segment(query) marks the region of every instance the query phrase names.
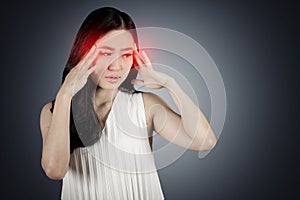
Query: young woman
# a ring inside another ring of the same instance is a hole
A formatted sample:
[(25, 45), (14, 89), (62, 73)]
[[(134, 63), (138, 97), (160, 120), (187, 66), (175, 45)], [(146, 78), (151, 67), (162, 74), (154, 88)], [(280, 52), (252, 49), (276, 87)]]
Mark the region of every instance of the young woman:
[[(106, 7), (95, 10), (89, 14), (81, 26), (77, 35), (63, 74), (62, 84), (57, 93), (55, 100), (45, 105), (41, 111), (40, 122), (43, 144), (41, 164), (43, 169), (48, 177), (55, 180), (63, 179), (61, 199), (164, 199), (162, 190), (155, 166), (152, 151), (152, 133), (154, 129), (161, 136), (171, 142), (195, 151), (209, 150), (213, 148), (216, 142), (215, 136), (207, 120), (199, 109), (180, 87), (173, 78), (152, 68), (150, 60), (144, 51), (139, 52), (136, 28), (131, 18), (125, 13), (114, 8)], [(132, 84), (152, 88), (167, 88), (180, 112), (180, 114), (175, 113), (160, 97), (152, 93), (135, 91)], [(143, 80), (135, 79), (138, 72)]]

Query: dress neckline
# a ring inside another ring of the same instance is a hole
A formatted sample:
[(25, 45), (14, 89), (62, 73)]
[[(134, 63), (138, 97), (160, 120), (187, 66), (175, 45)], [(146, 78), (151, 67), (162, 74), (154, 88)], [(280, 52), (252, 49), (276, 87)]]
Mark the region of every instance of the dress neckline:
[(118, 90), (112, 102), (111, 108), (110, 109), (108, 113), (108, 115), (104, 123), (104, 126), (102, 127), (99, 119), (97, 114), (96, 113), (97, 117), (97, 118), (99, 125), (99, 126), (100, 127), (102, 134), (105, 129), (106, 129), (108, 120), (110, 119), (111, 113), (112, 113), (115, 106), (114, 106), (118, 96), (120, 95), (118, 94), (122, 91)]

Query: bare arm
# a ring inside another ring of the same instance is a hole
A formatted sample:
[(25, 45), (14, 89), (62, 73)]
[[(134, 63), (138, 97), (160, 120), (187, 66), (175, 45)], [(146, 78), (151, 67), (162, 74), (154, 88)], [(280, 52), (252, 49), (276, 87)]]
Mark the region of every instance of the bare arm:
[(69, 136), (70, 112), (71, 100), (74, 95), (85, 85), (89, 76), (96, 68), (96, 67), (91, 66), (92, 62), (96, 58), (99, 51), (94, 45), (84, 58), (69, 72), (64, 81), (56, 96), (55, 104), (54, 109), (52, 114), (50, 111), (51, 104), (46, 104), (43, 108), (41, 112), (40, 119), (40, 124), (43, 141), (42, 155), (41, 164), (43, 169), (48, 177), (52, 179), (58, 180), (63, 178), (68, 170), (70, 157), (70, 140)]
[(166, 139), (176, 144), (190, 149), (199, 151), (212, 149), (216, 143), (216, 138), (207, 120), (201, 111), (180, 87), (173, 78), (161, 72), (155, 71), (152, 67), (149, 59), (145, 52), (141, 52), (145, 61), (142, 60), (137, 51), (135, 51), (135, 57), (139, 66), (136, 67), (139, 73), (144, 80), (133, 80), (133, 83), (150, 88), (160, 88), (165, 87), (171, 95), (180, 113), (180, 114), (175, 113), (164, 101), (154, 94), (148, 93), (144, 94), (148, 115), (153, 121), (156, 132)]
[(165, 86), (169, 91), (177, 107), (180, 112), (179, 114), (175, 113), (161, 98), (154, 94), (150, 93), (146, 93), (144, 94), (148, 112), (148, 116), (152, 119), (155, 131), (164, 138), (169, 141), (180, 146), (193, 150), (199, 151), (206, 150), (211, 150), (215, 146), (216, 140), (215, 136), (207, 120), (201, 111), (185, 93), (174, 80), (171, 78)]
[(51, 103), (45, 105), (41, 112), (40, 123), (43, 140), (43, 144), (42, 155), (41, 163), (42, 167), (49, 178), (57, 180), (63, 178), (68, 169), (70, 156), (70, 141), (69, 134), (70, 112), (71, 96), (57, 94), (56, 100), (54, 108), (53, 113), (50, 112)]

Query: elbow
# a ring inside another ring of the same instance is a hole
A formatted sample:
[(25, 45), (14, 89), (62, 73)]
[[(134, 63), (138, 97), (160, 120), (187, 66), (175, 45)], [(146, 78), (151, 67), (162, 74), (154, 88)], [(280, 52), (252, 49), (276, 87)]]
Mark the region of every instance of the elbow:
[(58, 170), (52, 167), (47, 167), (44, 169), (46, 176), (47, 174), (47, 177), (53, 180), (62, 180), (64, 177), (66, 173), (66, 172), (62, 170)]
[(201, 137), (200, 141), (202, 141), (200, 145), (199, 146), (199, 151), (209, 151), (213, 149), (216, 145), (217, 141), (216, 137), (211, 128), (209, 128), (209, 130), (206, 134)]
[(216, 145), (217, 141), (214, 137), (214, 139), (209, 139), (208, 144), (208, 150), (212, 150)]
[(216, 145), (217, 141), (215, 137), (211, 138), (210, 138), (205, 141), (205, 142), (200, 145), (199, 146), (198, 151), (209, 151), (213, 149)]
[(53, 180), (62, 180), (64, 177), (66, 173), (58, 172), (56, 170), (48, 169), (46, 170), (45, 171), (45, 172), (48, 178), (52, 179)]
[(67, 170), (63, 169), (62, 168), (57, 166), (58, 165), (50, 164), (43, 164), (43, 162), (41, 162), (42, 167), (44, 171), (48, 178), (52, 179), (53, 180), (62, 180), (67, 172)]

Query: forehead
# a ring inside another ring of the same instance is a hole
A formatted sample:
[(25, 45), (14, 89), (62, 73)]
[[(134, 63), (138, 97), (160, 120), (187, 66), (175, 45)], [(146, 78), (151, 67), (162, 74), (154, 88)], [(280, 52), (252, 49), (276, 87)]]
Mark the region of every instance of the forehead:
[(103, 46), (107, 46), (112, 47), (116, 49), (124, 48), (133, 46), (134, 40), (132, 35), (130, 31), (124, 30), (112, 30), (96, 41), (97, 48), (98, 47)]

